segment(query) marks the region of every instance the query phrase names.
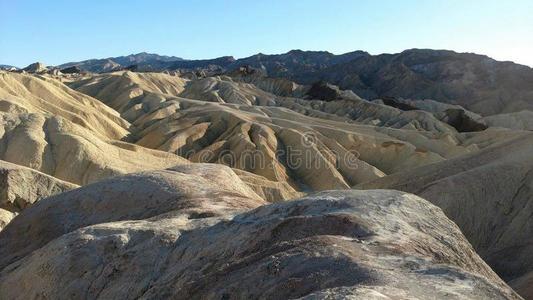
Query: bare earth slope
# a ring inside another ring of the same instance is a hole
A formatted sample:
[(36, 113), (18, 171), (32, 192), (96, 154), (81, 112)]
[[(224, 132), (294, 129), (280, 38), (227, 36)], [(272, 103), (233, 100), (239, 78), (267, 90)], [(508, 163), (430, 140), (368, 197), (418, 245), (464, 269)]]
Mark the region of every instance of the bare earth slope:
[(503, 278), (508, 281), (515, 280), (514, 287), (527, 298), (533, 297), (529, 283), (519, 277), (530, 276), (533, 269), (533, 239), (533, 155), (533, 134), (525, 132), (520, 136), (484, 149), (479, 152), (443, 162), (399, 173), (364, 184), (357, 187), (370, 189), (379, 188), (396, 189), (416, 194), (430, 201), (441, 208), (458, 225), (480, 255)]
[(21, 211), (43, 198), (78, 187), (76, 185), (66, 182), (60, 180), (29, 168), (24, 167), (3, 161), (0, 161), (0, 231), (13, 218)]
[(1, 72), (0, 77), (0, 159), (31, 168), (75, 184), (84, 184), (113, 175), (149, 169), (156, 169), (173, 166), (186, 161), (169, 153), (156, 151), (121, 142), (120, 139), (127, 137), (129, 124), (113, 110), (95, 99), (72, 90), (57, 80), (45, 77)]
[[(5, 199), (0, 199), (0, 222), (8, 223), (0, 234), (0, 298), (259, 298), (293, 298), (302, 297), (510, 299), (520, 298), (498, 277), (497, 273), (525, 297), (531, 297), (530, 284), (533, 272), (531, 202), (533, 135), (515, 124), (524, 118), (521, 114), (504, 114), (483, 118), (459, 106), (432, 101), (383, 99), (370, 102), (330, 84), (301, 85), (286, 79), (269, 77), (247, 66), (225, 75), (206, 77), (123, 71), (103, 74), (33, 74), (0, 72), (0, 157), (4, 162)], [(472, 131), (456, 125), (450, 109), (469, 120), (488, 124)], [(343, 63), (366, 56), (362, 53), (333, 58), (321, 52), (322, 63)], [(412, 192), (433, 202), (402, 192), (379, 190), (365, 191), (349, 190), (353, 188), (389, 188)], [(294, 52), (288, 58), (310, 54)], [(317, 191), (324, 192), (289, 202)], [(297, 59), (289, 66), (299, 68)], [(16, 284), (23, 289), (9, 289)]]
[[(39, 298), (75, 299), (96, 297), (121, 299), (136, 298), (156, 299), (172, 297), (177, 299), (264, 298), (272, 299), (304, 297), (382, 297), (409, 298), (446, 297), (454, 299), (520, 299), (517, 295), (497, 277), (477, 255), (456, 226), (446, 218), (440, 209), (415, 196), (393, 191), (327, 191), (303, 199), (264, 206), (248, 212), (241, 211), (264, 205), (263, 201), (247, 188), (228, 168), (190, 165), (186, 170), (162, 171), (117, 177), (42, 201), (25, 211), (0, 234), (0, 256), (4, 267), (0, 274), (0, 297), (12, 299)], [(54, 235), (44, 239), (39, 233), (36, 239), (17, 240), (17, 232), (31, 225), (31, 229), (37, 225)], [(214, 172), (227, 172), (214, 181), (211, 177)], [(64, 223), (68, 226), (51, 226), (50, 222)], [(112, 191), (116, 196), (104, 194), (103, 190)], [(20, 289), (11, 288), (15, 283)], [(53, 212), (53, 218), (45, 216)]]
[[(477, 145), (470, 143), (452, 127), (434, 118), (431, 113), (420, 111), (404, 112), (388, 106), (375, 104), (359, 99), (346, 99), (330, 102), (279, 96), (258, 88), (256, 84), (272, 91), (280, 91), (288, 83), (279, 81), (256, 81), (252, 84), (236, 80), (226, 76), (192, 80), (184, 80), (176, 76), (148, 73), (119, 72), (94, 76), (69, 83), (71, 87), (95, 97), (114, 108), (132, 124), (130, 141), (145, 147), (176, 153), (194, 162), (212, 162), (221, 163), (263, 176), (270, 180), (287, 184), (295, 190), (343, 188), (401, 170), (439, 161), (478, 149)], [(318, 171), (312, 174), (310, 165), (292, 164), (287, 157), (291, 152), (300, 154), (300, 158), (318, 165)], [(262, 164), (252, 165), (246, 155), (259, 155)], [(316, 173), (325, 174), (317, 179)], [(229, 152), (231, 157), (224, 157)]]

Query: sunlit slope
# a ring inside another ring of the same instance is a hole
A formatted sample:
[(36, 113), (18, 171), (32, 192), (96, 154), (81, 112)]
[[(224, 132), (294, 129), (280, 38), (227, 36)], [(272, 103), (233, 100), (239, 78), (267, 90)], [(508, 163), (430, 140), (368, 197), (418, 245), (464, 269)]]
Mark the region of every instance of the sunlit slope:
[[(288, 88), (287, 82), (265, 79), (263, 84), (256, 80), (253, 84), (236, 80), (226, 76), (187, 80), (168, 74), (119, 72), (108, 74), (101, 74), (71, 82), (69, 86), (95, 97), (110, 105), (132, 124), (130, 141), (142, 146), (179, 154), (195, 162), (212, 162), (221, 163), (263, 176), (273, 181), (286, 183), (298, 190), (316, 190), (344, 188), (398, 171), (436, 162), (478, 149), (475, 144), (466, 144), (466, 138), (449, 125), (439, 121), (430, 113), (422, 111), (404, 112), (388, 106), (371, 103), (361, 99), (353, 98), (330, 102), (281, 96), (266, 91), (301, 94), (303, 88), (296, 87)], [(308, 157), (299, 157), (312, 165), (289, 162), (287, 156), (292, 151)], [(260, 164), (253, 165), (250, 161), (249, 154), (261, 156)]]
[(127, 137), (129, 124), (112, 109), (93, 98), (72, 90), (57, 80), (29, 75), (8, 73), (1, 72), (0, 77), (0, 101), (2, 105), (0, 113), (0, 158), (4, 160), (28, 167), (76, 184), (84, 184), (113, 175), (121, 174), (148, 169), (158, 169), (172, 166), (184, 162), (184, 160), (170, 153), (160, 152), (121, 142), (120, 139)]

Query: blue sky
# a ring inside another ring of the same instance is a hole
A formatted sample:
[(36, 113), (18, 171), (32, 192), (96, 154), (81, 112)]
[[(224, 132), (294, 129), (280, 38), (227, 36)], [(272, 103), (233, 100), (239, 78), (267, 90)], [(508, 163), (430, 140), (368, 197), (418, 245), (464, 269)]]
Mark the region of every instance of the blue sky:
[(254, 1), (250, 0), (174, 1), (151, 0), (141, 1), (93, 0), (89, 1), (65, 0), (35, 1), (13, 0), (0, 0), (0, 64), (24, 66), (37, 60), (50, 65), (79, 60), (124, 55), (143, 51), (192, 59), (207, 58), (230, 55), (240, 58), (260, 52), (269, 54), (285, 52), (292, 49), (313, 50), (325, 50), (335, 53), (364, 50), (373, 54), (398, 52), (411, 48), (451, 49), (461, 52), (474, 52), (488, 55), (499, 60), (509, 60), (533, 66), (533, 0), (504, 1), (444, 0), (411, 1), (331, 0), (327, 1), (309, 0), (276, 0)]

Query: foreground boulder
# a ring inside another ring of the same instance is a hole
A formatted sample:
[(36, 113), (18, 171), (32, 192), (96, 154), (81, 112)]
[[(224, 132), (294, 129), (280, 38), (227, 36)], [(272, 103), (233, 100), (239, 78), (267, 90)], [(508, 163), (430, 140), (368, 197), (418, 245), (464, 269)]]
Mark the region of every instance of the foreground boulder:
[(218, 165), (198, 164), (193, 167), (183, 166), (174, 169), (139, 173), (118, 177), (114, 177), (48, 198), (24, 211), (7, 226), (0, 234), (0, 269), (56, 238), (79, 228), (95, 224), (124, 220), (132, 220), (145, 219), (176, 210), (183, 210), (192, 214), (221, 215), (227, 210), (251, 209), (266, 203), (235, 175), (230, 168)]
[(533, 298), (533, 291), (531, 287), (533, 268), (533, 156), (533, 133), (524, 132), (520, 135), (472, 154), (415, 169), (397, 173), (377, 180), (359, 185), (358, 188), (371, 189), (382, 188), (399, 190), (416, 194), (441, 207), (448, 217), (456, 223), (483, 259), (505, 280), (519, 293), (527, 299)]
[[(8, 246), (20, 256), (5, 262), (7, 235), (0, 235), (4, 268), (0, 273), (0, 298), (13, 299), (41, 298), (70, 299), (100, 298), (105, 299), (164, 299), (246, 299), (255, 298), (276, 299), (301, 297), (318, 298), (387, 298), (520, 299), (478, 256), (453, 222), (447, 219), (440, 209), (416, 196), (395, 191), (334, 191), (324, 192), (298, 200), (276, 203), (242, 213), (242, 208), (261, 204), (245, 191), (238, 181), (227, 182), (226, 191), (221, 194), (223, 188), (203, 183), (200, 169), (189, 179), (182, 177), (173, 187), (168, 176), (159, 194), (177, 187), (175, 202), (160, 194), (141, 195), (137, 201), (127, 201), (144, 189), (126, 194), (126, 190), (134, 188), (130, 177), (117, 178), (114, 184), (98, 189), (92, 184), (93, 197), (75, 197), (47, 199), (22, 213), (3, 233), (27, 228), (34, 218), (26, 218), (30, 213), (44, 221), (52, 210), (55, 220), (65, 222), (72, 230), (49, 242), (34, 246), (35, 252), (21, 251), (26, 245)], [(151, 190), (163, 176), (160, 172), (158, 180), (138, 174), (137, 185), (146, 180), (146, 189)], [(67, 222), (74, 219), (93, 219), (94, 225), (77, 229)], [(74, 200), (83, 209), (61, 208)], [(118, 210), (131, 211), (129, 215), (110, 217)], [(56, 209), (43, 209), (55, 202)], [(98, 196), (107, 199), (93, 203)], [(204, 194), (200, 203), (194, 198)]]

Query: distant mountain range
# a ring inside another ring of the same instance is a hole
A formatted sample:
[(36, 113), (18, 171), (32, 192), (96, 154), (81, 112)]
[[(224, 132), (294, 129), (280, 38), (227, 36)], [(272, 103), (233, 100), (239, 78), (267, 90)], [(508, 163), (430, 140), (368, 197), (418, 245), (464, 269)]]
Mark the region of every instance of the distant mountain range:
[(352, 91), (362, 97), (370, 100), (385, 97), (398, 97), (416, 99), (434, 99), (441, 102), (462, 105), (473, 111), (486, 115), (527, 110), (533, 110), (533, 68), (509, 62), (500, 62), (483, 55), (468, 53), (459, 53), (445, 50), (411, 49), (395, 54), (372, 55), (363, 51), (356, 51), (338, 55), (323, 51), (311, 51), (293, 50), (286, 53), (273, 55), (259, 54), (240, 59), (230, 56), (201, 60), (188, 60), (178, 57), (144, 53), (123, 56), (66, 63), (58, 66), (60, 69), (75, 66), (82, 70), (97, 73), (103, 73), (126, 69), (141, 72), (179, 71), (184, 72), (194, 71), (206, 76), (224, 74), (246, 66), (262, 70), (261, 73), (269, 77), (286, 78), (301, 84), (309, 84), (324, 81)]
[(18, 69), (17, 67), (9, 65), (0, 64), (0, 70), (5, 70)]
[(173, 56), (165, 56), (143, 52), (137, 54), (133, 54), (125, 56), (114, 57), (102, 59), (92, 59), (79, 62), (70, 62), (57, 66), (61, 69), (76, 66), (85, 71), (97, 73), (101, 73), (114, 71), (122, 69), (132, 65), (139, 65), (143, 66), (147, 69), (156, 70), (161, 70), (166, 68), (169, 63), (183, 60), (182, 58)]

